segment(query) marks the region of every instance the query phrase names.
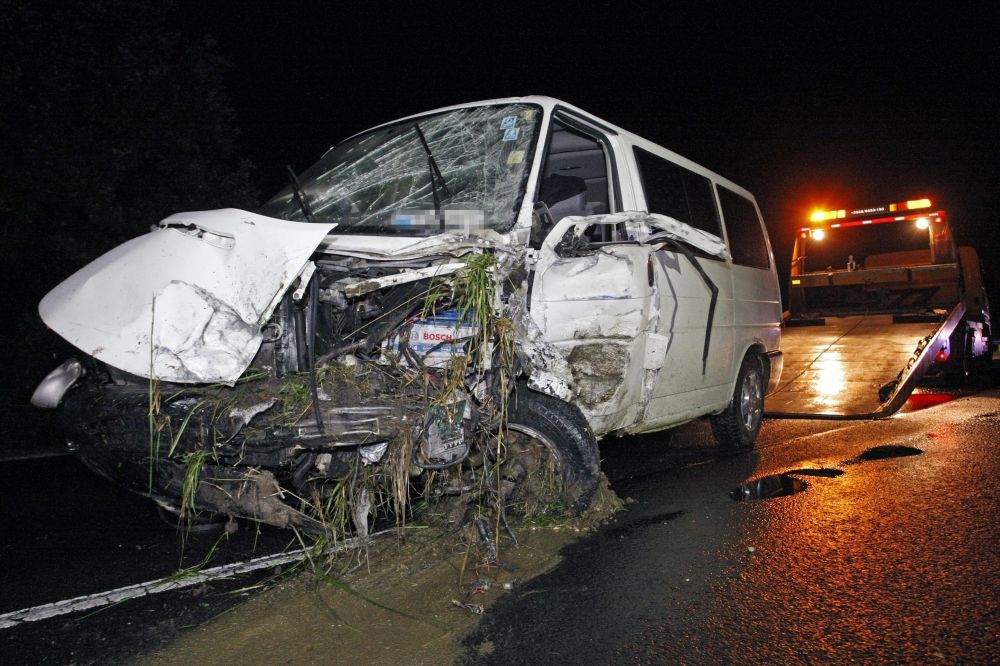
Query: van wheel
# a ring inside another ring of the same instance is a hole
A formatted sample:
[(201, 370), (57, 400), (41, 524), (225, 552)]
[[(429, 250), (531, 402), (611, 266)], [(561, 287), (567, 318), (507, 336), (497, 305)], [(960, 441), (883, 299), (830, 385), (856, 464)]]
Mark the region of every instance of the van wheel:
[(739, 370), (732, 400), (724, 411), (710, 418), (713, 433), (718, 444), (723, 447), (739, 449), (748, 449), (753, 447), (762, 422), (765, 386), (765, 373), (761, 355), (750, 352), (744, 359)]
[(564, 511), (577, 516), (588, 508), (599, 485), (600, 475), (599, 453), (596, 439), (578, 408), (550, 396), (520, 387), (511, 397), (503, 470), (504, 479), (510, 486), (510, 491), (505, 493), (509, 506), (515, 513), (527, 516)]

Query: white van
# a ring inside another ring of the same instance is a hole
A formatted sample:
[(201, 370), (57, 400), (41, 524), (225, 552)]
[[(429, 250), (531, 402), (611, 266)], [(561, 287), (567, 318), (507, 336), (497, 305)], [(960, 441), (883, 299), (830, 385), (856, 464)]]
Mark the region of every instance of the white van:
[(772, 253), (757, 204), (747, 190), (651, 142), (553, 98), (533, 96), (463, 104), (397, 120), (342, 141), (256, 212), (229, 209), (172, 215), (151, 232), (109, 252), (55, 288), (39, 305), (44, 322), (84, 352), (47, 376), (33, 398), (38, 406), (61, 406), (85, 463), (176, 511), (193, 459), (213, 481), (195, 489), (199, 508), (285, 526), (316, 527), (320, 513), (286, 497), (322, 499), (362, 465), (395, 466), (396, 476), (447, 485), (439, 494), (472, 494), (488, 463), (500, 470), (502, 496), (525, 503), (538, 469), (557, 470), (560, 502), (576, 512), (588, 506), (600, 476), (596, 440), (604, 436), (654, 431), (708, 416), (720, 445), (752, 447), (761, 424), (764, 394), (780, 379), (780, 295)]

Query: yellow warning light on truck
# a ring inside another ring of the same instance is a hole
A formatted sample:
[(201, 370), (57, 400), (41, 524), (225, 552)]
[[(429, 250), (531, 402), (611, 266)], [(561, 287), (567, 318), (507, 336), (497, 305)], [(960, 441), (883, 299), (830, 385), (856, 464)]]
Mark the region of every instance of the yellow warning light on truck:
[(842, 209), (841, 210), (821, 211), (818, 210), (813, 212), (810, 217), (810, 222), (821, 222), (835, 219), (844, 218), (846, 214), (846, 210)]
[(923, 199), (910, 200), (903, 202), (890, 204), (888, 209), (892, 212), (903, 210), (915, 210), (932, 207), (932, 201), (928, 198), (921, 198)]

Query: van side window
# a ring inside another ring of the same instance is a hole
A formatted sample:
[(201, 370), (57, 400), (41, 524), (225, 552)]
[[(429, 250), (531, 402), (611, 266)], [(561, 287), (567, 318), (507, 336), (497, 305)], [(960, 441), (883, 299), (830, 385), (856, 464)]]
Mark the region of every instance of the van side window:
[(605, 214), (610, 212), (609, 199), (609, 186), (605, 152), (599, 141), (573, 129), (556, 118), (552, 124), (552, 130), (538, 198), (547, 204), (555, 222), (568, 215), (584, 215)]
[(753, 202), (719, 185), (718, 191), (734, 264), (765, 269), (770, 267), (769, 255), (761, 222)]
[(633, 148), (647, 205), (649, 212), (668, 216), (696, 228), (721, 237), (720, 223), (710, 180), (706, 178), (638, 147)]

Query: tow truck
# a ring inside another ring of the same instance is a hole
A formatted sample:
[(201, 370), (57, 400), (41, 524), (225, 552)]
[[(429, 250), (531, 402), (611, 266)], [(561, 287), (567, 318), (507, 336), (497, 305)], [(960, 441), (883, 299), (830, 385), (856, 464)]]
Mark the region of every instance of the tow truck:
[(765, 398), (765, 415), (778, 418), (881, 418), (897, 413), (919, 383), (965, 383), (992, 360), (990, 311), (977, 252), (973, 247), (956, 245), (947, 211), (925, 197), (852, 209), (816, 210), (797, 232), (791, 261), (788, 291), (789, 309), (784, 313), (781, 346), (784, 356), (782, 383)]

